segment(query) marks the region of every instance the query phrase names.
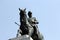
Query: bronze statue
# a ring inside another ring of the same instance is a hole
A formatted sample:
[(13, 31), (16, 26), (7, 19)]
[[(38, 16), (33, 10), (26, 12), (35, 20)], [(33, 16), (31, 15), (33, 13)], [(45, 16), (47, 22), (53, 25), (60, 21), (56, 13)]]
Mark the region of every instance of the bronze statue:
[[(33, 40), (43, 40), (43, 37), (40, 33), (38, 29), (38, 25), (37, 27), (38, 22), (35, 17), (32, 17), (32, 12), (30, 10), (28, 13), (29, 18), (28, 16), (27, 18), (26, 12), (26, 8), (23, 10), (19, 8), (20, 14), (19, 12), (20, 18), (20, 27), (18, 31), (21, 36), (23, 35), (27, 35), (26, 34), (30, 36), (30, 38), (31, 36)], [(16, 24), (17, 24), (17, 23), (16, 22)]]

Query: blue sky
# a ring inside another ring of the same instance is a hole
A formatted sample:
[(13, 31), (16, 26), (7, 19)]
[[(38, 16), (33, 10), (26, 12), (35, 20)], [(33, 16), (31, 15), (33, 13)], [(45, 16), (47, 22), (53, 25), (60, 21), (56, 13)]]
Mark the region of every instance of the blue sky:
[(39, 22), (38, 27), (39, 27), (39, 31), (43, 34), (45, 40), (60, 40), (60, 0), (0, 0), (0, 40), (9, 40), (7, 39), (12, 38), (16, 36), (17, 32), (17, 31), (19, 27), (15, 24), (13, 23), (15, 22), (19, 23), (19, 12), (18, 8), (26, 8), (27, 10), (25, 11), (29, 12), (27, 11), (32, 11), (34, 17), (36, 17)]

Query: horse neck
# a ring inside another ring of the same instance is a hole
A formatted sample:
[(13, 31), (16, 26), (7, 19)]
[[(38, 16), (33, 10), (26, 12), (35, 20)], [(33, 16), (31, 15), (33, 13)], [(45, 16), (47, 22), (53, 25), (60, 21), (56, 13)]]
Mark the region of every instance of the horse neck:
[[(26, 24), (27, 19), (27, 15), (25, 13), (23, 16), (21, 12), (20, 14), (20, 21), (22, 25), (22, 23)], [(23, 20), (23, 21), (22, 22), (22, 20)]]

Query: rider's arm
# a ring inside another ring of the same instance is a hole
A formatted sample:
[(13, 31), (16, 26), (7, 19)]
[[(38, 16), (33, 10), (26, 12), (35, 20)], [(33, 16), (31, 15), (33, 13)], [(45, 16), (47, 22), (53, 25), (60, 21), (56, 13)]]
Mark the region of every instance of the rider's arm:
[(32, 23), (36, 24), (40, 24), (39, 23), (36, 19), (37, 18), (33, 17), (34, 21), (32, 21)]

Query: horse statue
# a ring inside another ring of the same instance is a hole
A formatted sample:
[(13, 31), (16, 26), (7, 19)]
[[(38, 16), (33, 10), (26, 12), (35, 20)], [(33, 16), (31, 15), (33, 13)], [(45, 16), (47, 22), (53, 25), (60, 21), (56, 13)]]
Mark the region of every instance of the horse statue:
[(41, 40), (41, 36), (40, 39), (39, 38), (40, 34), (39, 31), (37, 35), (37, 33), (38, 29), (37, 31), (36, 27), (32, 27), (28, 21), (28, 19), (26, 13), (26, 8), (23, 10), (19, 8), (20, 14), (19, 12), (20, 18), (20, 26), (19, 30), (21, 31), (19, 31), (21, 35), (26, 35), (26, 34), (30, 36), (30, 38), (31, 36), (33, 40), (37, 40)]

